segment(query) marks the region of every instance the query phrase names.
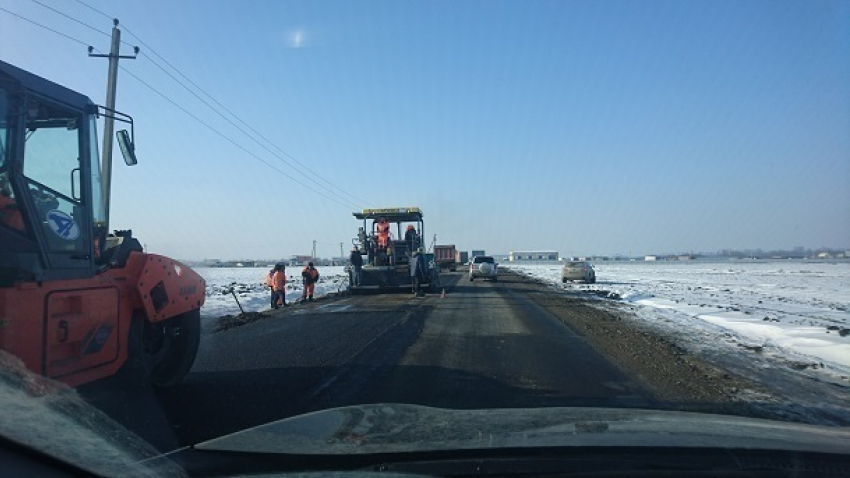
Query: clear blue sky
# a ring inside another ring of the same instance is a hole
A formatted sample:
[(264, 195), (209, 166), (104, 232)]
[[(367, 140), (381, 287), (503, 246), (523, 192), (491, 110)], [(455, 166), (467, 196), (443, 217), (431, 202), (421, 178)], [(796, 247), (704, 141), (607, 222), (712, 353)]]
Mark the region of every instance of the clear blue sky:
[[(733, 248), (850, 247), (850, 1), (366, 1), (86, 1), (112, 16), (222, 104), (305, 165), (358, 198), (357, 204), (372, 207), (418, 205), (426, 214), (426, 233), (467, 250), (557, 249), (564, 254), (641, 254)], [(334, 197), (320, 183), (304, 177), (225, 122), (144, 57), (121, 65), (267, 162), (298, 179), (293, 181), (216, 135), (123, 71), (119, 75), (118, 108), (136, 118), (138, 167), (128, 168), (116, 157), (112, 215), (114, 227), (131, 228), (152, 251), (187, 259), (285, 256), (308, 252), (316, 238), (321, 256), (335, 255), (356, 234), (355, 205), (334, 203), (315, 191)], [(0, 11), (0, 58), (82, 92), (101, 104), (105, 101), (106, 60), (86, 58), (86, 47)], [(106, 51), (110, 39), (29, 0), (5, 0), (1, 6)], [(108, 33), (110, 20), (72, 0), (38, 0)], [(124, 41), (139, 43), (124, 30)]]

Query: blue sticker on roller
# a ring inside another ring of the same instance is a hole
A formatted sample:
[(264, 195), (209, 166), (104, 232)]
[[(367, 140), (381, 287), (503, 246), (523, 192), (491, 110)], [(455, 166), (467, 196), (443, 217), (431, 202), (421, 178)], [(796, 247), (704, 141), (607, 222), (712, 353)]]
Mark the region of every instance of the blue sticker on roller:
[(50, 228), (56, 235), (65, 240), (72, 241), (77, 239), (80, 234), (80, 228), (72, 217), (62, 211), (56, 210), (52, 210), (47, 213), (46, 219)]
[(85, 347), (82, 355), (88, 355), (100, 352), (110, 336), (112, 331), (112, 327), (102, 323), (98, 328), (88, 335), (84, 341)]

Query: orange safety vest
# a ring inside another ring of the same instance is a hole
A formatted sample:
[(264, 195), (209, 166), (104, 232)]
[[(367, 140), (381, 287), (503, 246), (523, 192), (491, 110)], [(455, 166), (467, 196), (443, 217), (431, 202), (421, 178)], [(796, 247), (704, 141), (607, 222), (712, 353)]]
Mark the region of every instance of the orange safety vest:
[(390, 227), (388, 223), (377, 223), (378, 233), (378, 242), (379, 246), (384, 247), (388, 246), (389, 240), (389, 234), (390, 236), (389, 229)]
[(281, 291), (285, 290), (286, 280), (286, 276), (284, 271), (278, 271), (274, 273), (272, 280), (274, 290)]
[(307, 272), (310, 277), (311, 281), (311, 282), (315, 282), (318, 277), (319, 274), (317, 269), (309, 269), (309, 266), (304, 268), (302, 272), (302, 276), (303, 276), (303, 272)]
[(0, 221), (1, 221), (11, 227), (20, 231), (24, 231), (25, 229), (21, 213), (15, 200), (10, 197), (0, 193)]

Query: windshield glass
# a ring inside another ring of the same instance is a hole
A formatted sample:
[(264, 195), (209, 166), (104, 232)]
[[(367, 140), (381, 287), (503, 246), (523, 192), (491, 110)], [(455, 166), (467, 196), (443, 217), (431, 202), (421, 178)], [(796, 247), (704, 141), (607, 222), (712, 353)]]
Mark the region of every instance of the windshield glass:
[[(480, 438), (487, 447), (533, 446), (520, 437), (552, 432), (552, 439), (604, 446), (618, 428), (635, 411), (652, 431), (674, 437), (687, 422), (661, 413), (693, 413), (697, 421), (711, 415), (826, 427), (832, 434), (850, 426), (850, 2), (839, 0), (678, 1), (546, 0), (235, 2), (220, 0), (18, 1), (0, 8), (0, 117), (6, 118), (11, 90), (22, 131), (0, 131), (0, 348), (21, 367), (0, 373), (36, 402), (73, 395), (161, 453), (170, 452), (285, 419), (305, 418), (217, 442), (245, 450), (269, 437), (288, 437), (266, 449), (287, 449), (300, 432), (342, 454), (451, 448), (454, 427), (490, 421), (498, 433)], [(129, 168), (98, 132), (126, 129), (142, 162)], [(750, 428), (732, 420), (726, 430), (689, 422), (689, 433), (717, 431), (705, 444)], [(110, 126), (92, 104), (129, 123)], [(467, 452), (478, 444), (475, 433), (462, 436)], [(112, 38), (121, 57), (109, 68)], [(418, 406), (470, 413), (424, 413)], [(421, 416), (440, 424), (422, 431)]]

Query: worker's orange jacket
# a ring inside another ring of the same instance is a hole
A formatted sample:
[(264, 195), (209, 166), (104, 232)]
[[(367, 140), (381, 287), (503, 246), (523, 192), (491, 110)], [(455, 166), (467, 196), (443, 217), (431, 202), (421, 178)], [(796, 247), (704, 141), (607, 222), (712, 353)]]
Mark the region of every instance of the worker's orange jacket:
[(0, 194), (0, 221), (11, 227), (20, 231), (24, 231), (25, 229), (21, 213), (14, 199), (3, 194)]
[[(302, 272), (302, 276), (305, 278), (305, 283), (312, 284), (316, 282), (318, 278), (319, 274), (318, 270), (314, 268), (310, 269), (309, 267), (305, 267)], [(308, 278), (304, 276), (305, 271), (309, 277), (309, 280), (306, 279)]]
[(379, 246), (385, 247), (389, 244), (390, 230), (389, 232), (390, 227), (388, 223), (378, 223), (377, 226), (378, 242)]
[(275, 291), (285, 291), (285, 286), (287, 281), (286, 276), (284, 271), (276, 271), (272, 278), (272, 286)]

